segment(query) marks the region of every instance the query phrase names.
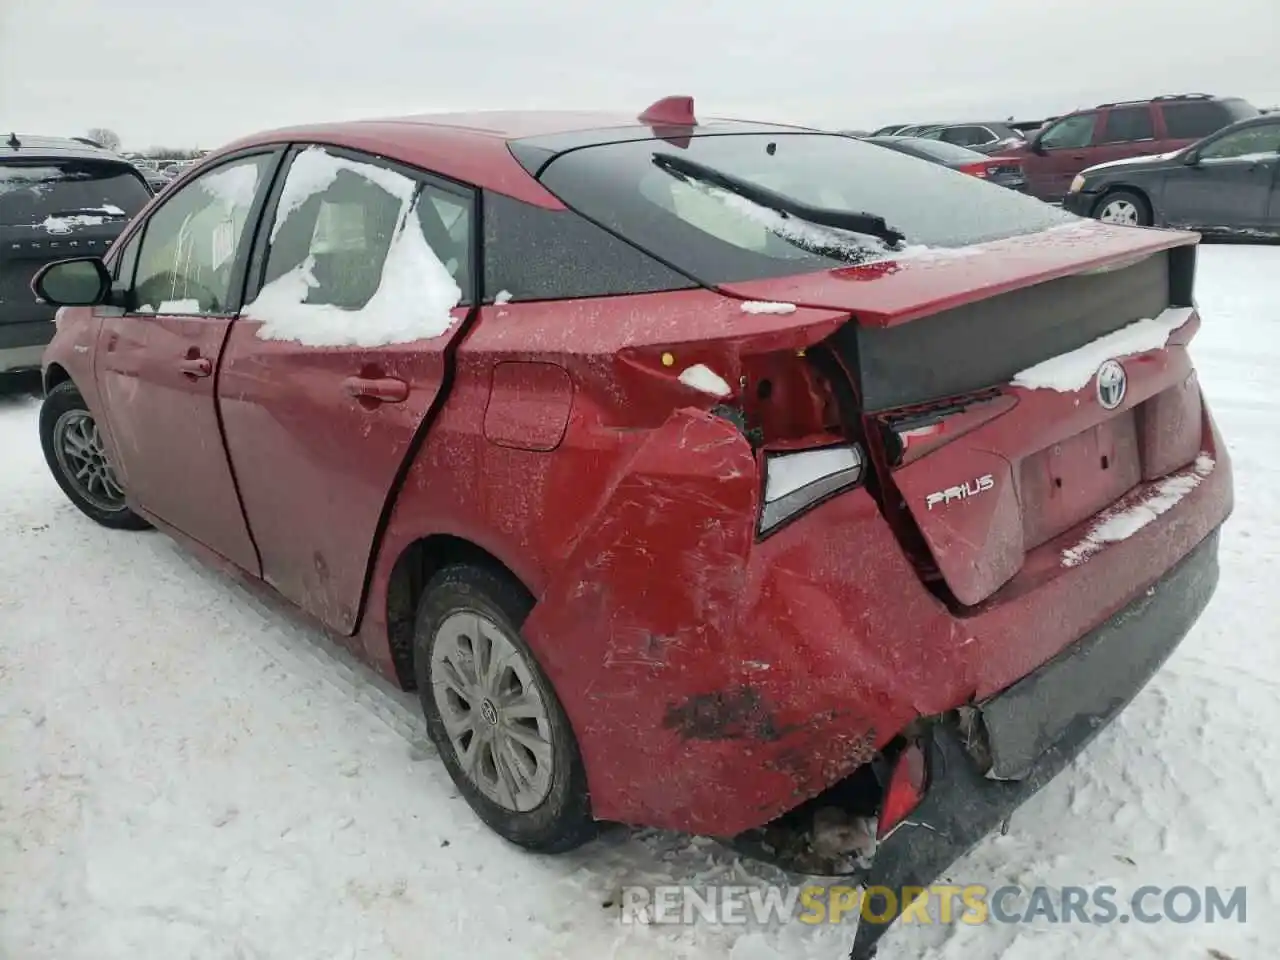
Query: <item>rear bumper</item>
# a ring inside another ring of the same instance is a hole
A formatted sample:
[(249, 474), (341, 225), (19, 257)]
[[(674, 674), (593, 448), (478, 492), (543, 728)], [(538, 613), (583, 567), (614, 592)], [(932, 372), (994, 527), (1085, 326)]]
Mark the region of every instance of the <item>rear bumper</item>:
[[(933, 723), (923, 737), (928, 759), (929, 787), (919, 806), (880, 844), (868, 878), (868, 887), (888, 887), (900, 904), (902, 887), (925, 887), (1059, 773), (1130, 703), (1190, 630), (1210, 600), (1219, 579), (1217, 529), (1143, 595), (1046, 664), (979, 706), (996, 770), (1017, 777), (1000, 781), (985, 776), (966, 748), (954, 722), (943, 720)], [(861, 922), (851, 956), (855, 960), (873, 956), (875, 944), (896, 917), (891, 916), (883, 923)]]
[(925, 588), (867, 489), (838, 495), (761, 541), (754, 531), (760, 476), (748, 445), (728, 422), (704, 415), (680, 414), (627, 458), (625, 480), (614, 485), (524, 625), (524, 634), (559, 694), (579, 741), (597, 818), (728, 838), (766, 825), (852, 775), (913, 723), (995, 696), (1042, 667), (1143, 596), (1221, 525), (1232, 509), (1232, 470), (1225, 446), (1206, 414), (1201, 448), (1217, 465), (1173, 508), (1125, 540), (1109, 544), (1073, 567), (1062, 564), (1062, 551), (1079, 543), (1084, 526), (1036, 549), (1016, 578), (968, 616), (956, 616)]

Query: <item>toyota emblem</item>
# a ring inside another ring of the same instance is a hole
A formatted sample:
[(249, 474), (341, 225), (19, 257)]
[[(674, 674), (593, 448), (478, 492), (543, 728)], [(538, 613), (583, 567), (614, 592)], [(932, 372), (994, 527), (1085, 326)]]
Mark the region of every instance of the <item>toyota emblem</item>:
[(1127, 376), (1121, 364), (1114, 360), (1108, 360), (1099, 367), (1096, 376), (1096, 390), (1099, 403), (1105, 409), (1114, 409), (1120, 405), (1126, 395), (1127, 385)]

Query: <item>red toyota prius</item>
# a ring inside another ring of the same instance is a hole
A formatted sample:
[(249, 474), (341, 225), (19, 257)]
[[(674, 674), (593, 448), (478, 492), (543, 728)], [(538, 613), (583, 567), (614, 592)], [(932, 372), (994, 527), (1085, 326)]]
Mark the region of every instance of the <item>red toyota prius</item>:
[[(41, 438), (53, 477), (84, 514), (111, 528), (158, 527), (217, 563), (278, 592), (396, 682), (419, 692), (431, 736), (460, 791), (494, 831), (534, 851), (567, 851), (604, 820), (724, 837), (808, 871), (844, 873), (893, 890), (926, 884), (1059, 771), (1130, 701), (1196, 621), (1217, 584), (1217, 531), (1232, 509), (1232, 472), (1187, 351), (1200, 322), (1193, 296), (1197, 235), (1099, 224), (934, 164), (847, 137), (793, 127), (695, 119), (689, 99), (672, 97), (635, 116), (517, 113), (394, 119), (282, 130), (247, 138), (210, 156), (148, 205), (105, 257), (59, 261), (36, 277), (35, 294), (62, 309), (45, 359)], [(866, 955), (885, 926), (863, 923), (855, 951)]]

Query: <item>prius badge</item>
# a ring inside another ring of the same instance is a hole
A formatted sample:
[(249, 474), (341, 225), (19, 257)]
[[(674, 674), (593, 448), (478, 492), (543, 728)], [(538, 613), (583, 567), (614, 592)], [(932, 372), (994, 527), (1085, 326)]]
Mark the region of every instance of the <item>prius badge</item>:
[(949, 487), (944, 490), (928, 494), (926, 498), (927, 509), (931, 511), (935, 506), (940, 504), (945, 505), (956, 500), (966, 500), (994, 489), (995, 483), (993, 475), (987, 474), (961, 484)]
[(1119, 406), (1125, 396), (1127, 388), (1127, 376), (1121, 364), (1115, 360), (1108, 360), (1099, 367), (1096, 376), (1096, 390), (1098, 401), (1103, 408), (1109, 410), (1114, 409)]

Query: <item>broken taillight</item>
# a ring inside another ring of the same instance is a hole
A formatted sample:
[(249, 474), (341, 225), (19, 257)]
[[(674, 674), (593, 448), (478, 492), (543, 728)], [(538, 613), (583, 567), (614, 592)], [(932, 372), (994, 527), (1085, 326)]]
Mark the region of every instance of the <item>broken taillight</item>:
[(925, 793), (927, 776), (924, 753), (917, 743), (911, 743), (899, 755), (891, 773), (878, 820), (878, 838), (883, 839), (919, 805)]
[(911, 462), (1007, 412), (1017, 405), (1017, 398), (993, 388), (969, 395), (892, 411), (874, 416), (880, 425), (890, 466), (897, 467)]
[(767, 452), (764, 461), (765, 484), (763, 501), (759, 523), (759, 531), (763, 536), (788, 520), (806, 511), (829, 497), (859, 484), (863, 478), (865, 457), (860, 446), (855, 443), (819, 447), (814, 449)]

